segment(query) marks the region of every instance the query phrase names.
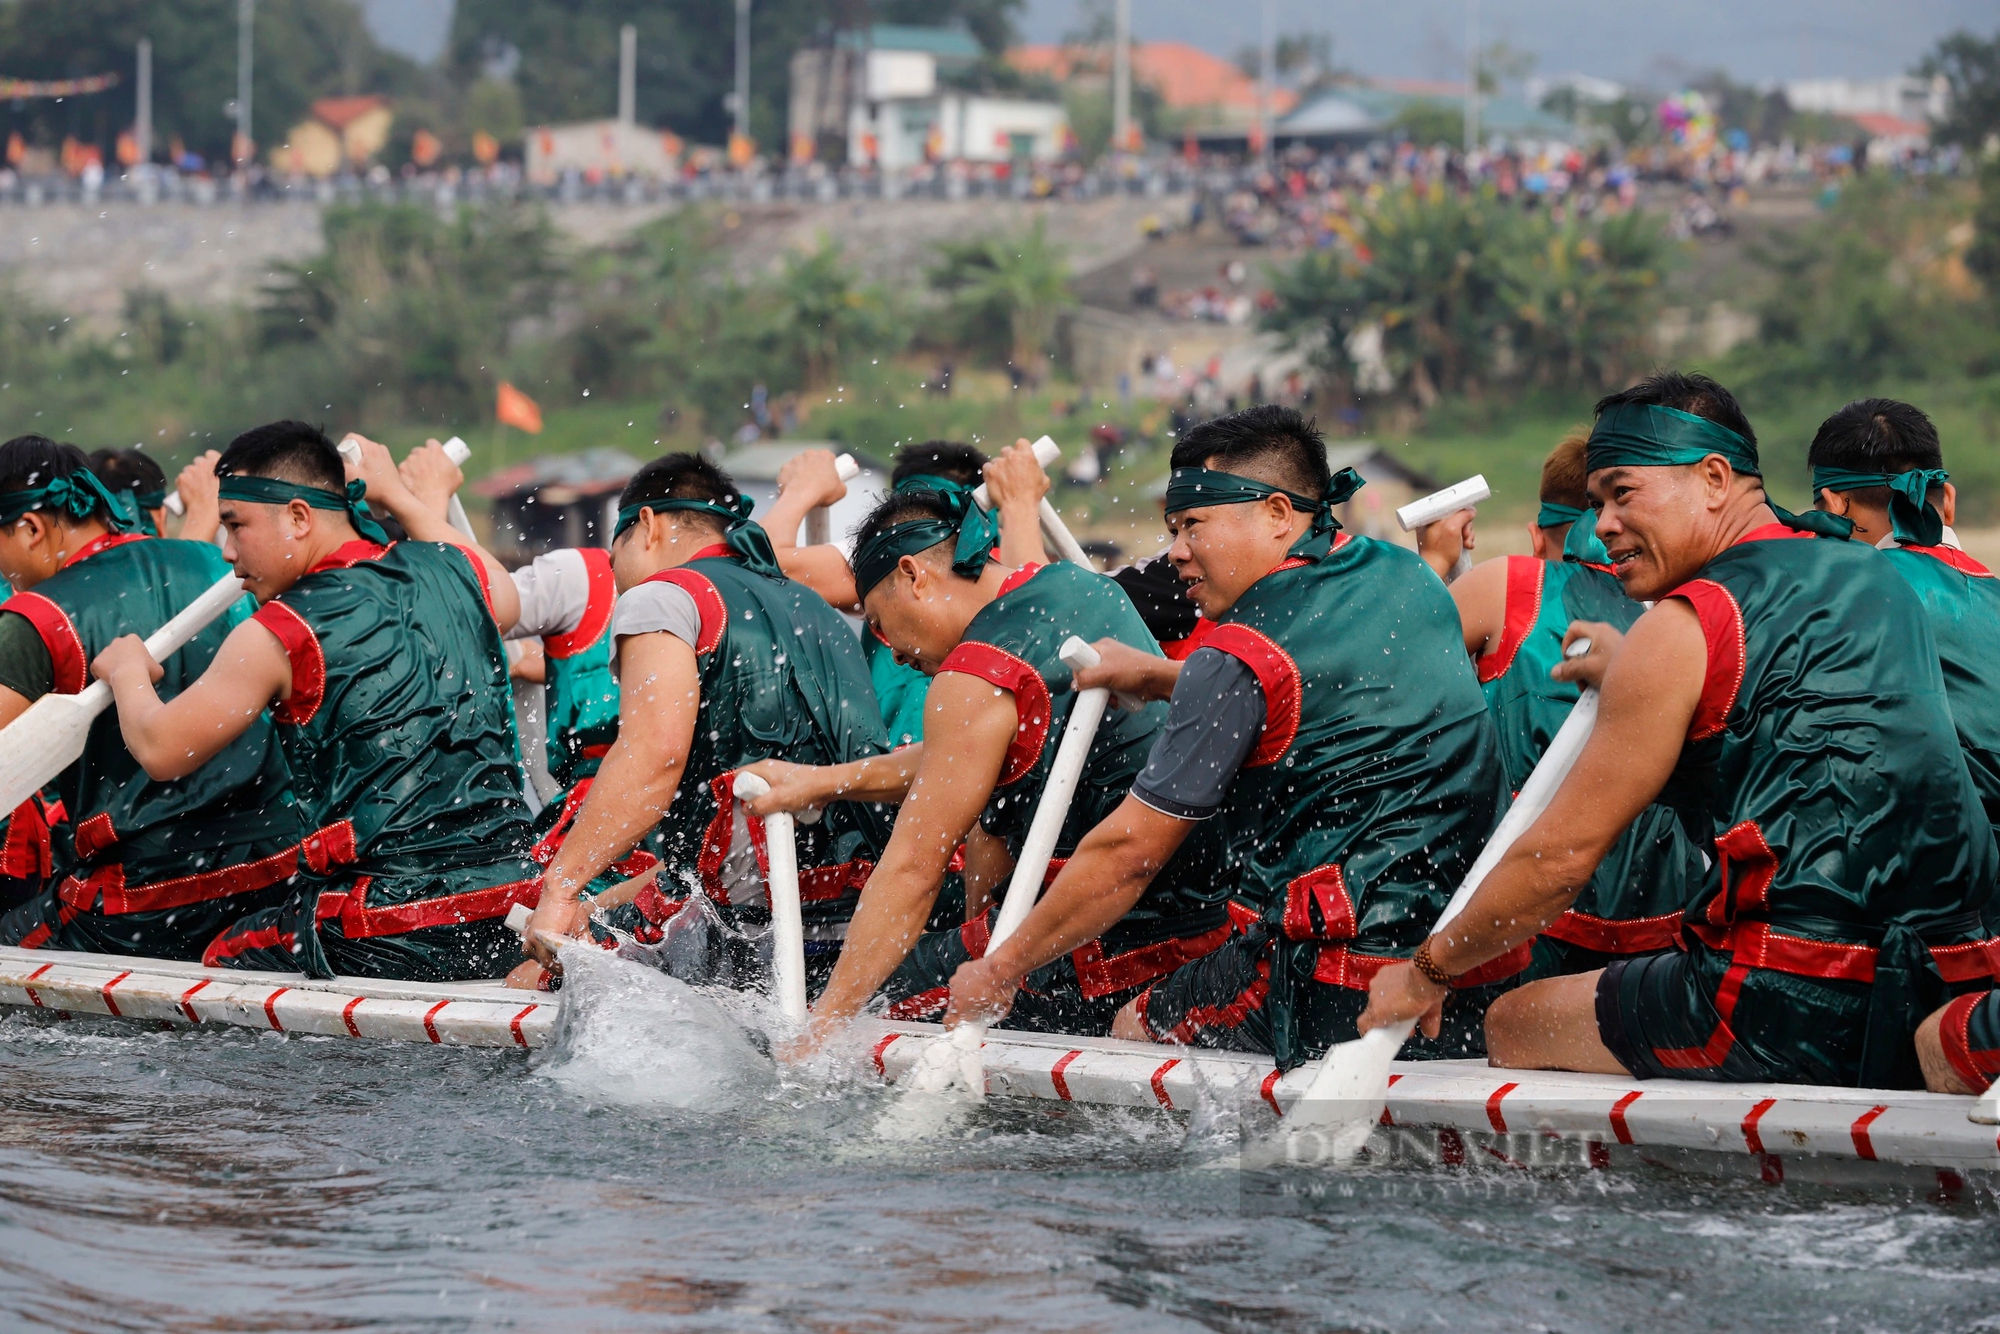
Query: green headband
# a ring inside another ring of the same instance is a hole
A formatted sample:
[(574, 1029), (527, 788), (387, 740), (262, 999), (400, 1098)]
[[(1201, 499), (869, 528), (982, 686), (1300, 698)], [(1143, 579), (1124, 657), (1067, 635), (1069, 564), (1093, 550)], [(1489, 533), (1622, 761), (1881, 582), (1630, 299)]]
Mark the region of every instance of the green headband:
[(728, 504), (693, 498), (664, 498), (620, 507), (613, 535), (614, 542), (639, 521), (643, 510), (657, 514), (672, 512), (704, 513), (725, 521), (724, 545), (747, 569), (774, 579), (785, 577), (776, 557), (774, 548), (765, 530), (748, 518), (754, 507), (753, 497), (740, 493)]
[(1543, 500), (1535, 520), (1537, 526), (1544, 529), (1567, 524), (1573, 524), (1591, 511), (1584, 508), (1575, 507), (1553, 501)]
[(913, 474), (895, 483), (892, 490), (898, 495), (914, 491), (932, 491), (947, 495), (973, 489), (965, 484), (952, 479), (930, 474)]
[(1344, 468), (1333, 475), (1325, 495), (1317, 500), (1251, 478), (1204, 468), (1181, 468), (1171, 472), (1165, 499), (1165, 512), (1170, 515), (1198, 507), (1252, 503), (1279, 494), (1287, 496), (1294, 508), (1313, 515), (1313, 525), (1288, 552), (1288, 556), (1316, 561), (1326, 555), (1331, 547), (1334, 533), (1342, 527), (1332, 515), (1333, 506), (1345, 502), (1366, 483), (1353, 468)]
[(358, 479), (346, 483), (344, 493), (302, 485), (275, 478), (229, 474), (219, 478), (219, 500), (259, 504), (287, 505), (297, 500), (316, 510), (345, 513), (358, 534), (364, 539), (379, 545), (387, 545), (388, 535), (374, 519), (365, 501), (366, 483)]
[(1000, 536), (997, 522), (973, 501), (971, 491), (962, 487), (953, 493), (935, 493), (954, 516), (946, 519), (928, 517), (895, 524), (874, 534), (856, 551), (852, 565), (858, 596), (864, 597), (894, 570), (902, 557), (924, 551), (947, 541), (955, 541), (952, 564), (953, 572), (971, 580), (981, 575)]
[(1622, 403), (1605, 410), (1596, 420), (1586, 447), (1586, 467), (1591, 472), (1619, 466), (1670, 466), (1695, 464), (1711, 454), (1721, 455), (1739, 473), (1762, 477), (1756, 448), (1735, 432), (1712, 421), (1674, 408), (1650, 404)]
[(1949, 474), (1944, 469), (1914, 469), (1896, 474), (1860, 472), (1828, 467), (1815, 467), (1812, 471), (1812, 484), (1815, 494), (1823, 490), (1837, 493), (1886, 486), (1891, 492), (1889, 511), (1894, 539), (1901, 545), (1936, 546), (1942, 541), (1944, 524), (1941, 514), (1927, 502), (1928, 490), (1949, 480)]
[(153, 512), (164, 507), (166, 498), (165, 491), (134, 491), (129, 493), (137, 507), (136, 521), (140, 529), (151, 536), (161, 536), (153, 522)]
[(104, 521), (116, 532), (128, 532), (136, 525), (130, 512), (94, 474), (85, 469), (55, 479), (45, 486), (0, 494), (0, 525), (11, 525), (30, 511), (44, 508), (73, 520), (85, 520), (101, 507), (105, 512)]

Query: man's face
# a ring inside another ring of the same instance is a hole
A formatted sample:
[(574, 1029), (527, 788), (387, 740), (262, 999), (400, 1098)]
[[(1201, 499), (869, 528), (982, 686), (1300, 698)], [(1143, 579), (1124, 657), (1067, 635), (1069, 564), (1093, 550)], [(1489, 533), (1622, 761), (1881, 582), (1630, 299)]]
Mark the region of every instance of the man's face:
[(1291, 511), (1274, 498), (1259, 502), (1191, 508), (1169, 516), (1167, 523), (1174, 540), (1168, 554), (1178, 575), (1187, 582), (1189, 595), (1203, 615), (1213, 620), (1227, 612), (1251, 586), (1281, 563), (1293, 540)]
[(1709, 476), (1707, 463), (1687, 466), (1614, 467), (1590, 473), (1587, 492), (1599, 507), (1594, 529), (1606, 547), (1613, 569), (1629, 597), (1638, 600), (1655, 600), (1695, 575), (1715, 553), (1719, 507), (1735, 475)]
[(863, 602), (863, 613), (871, 630), (891, 649), (897, 661), (933, 676), (940, 671), (945, 658), (959, 645), (969, 618), (971, 582), (948, 573), (942, 574), (918, 556), (904, 556), (897, 569), (870, 589)]
[(259, 602), (267, 602), (287, 591), (313, 564), (310, 543), (316, 522), (309, 506), (297, 501), (282, 505), (223, 500), (218, 513), (226, 535), (221, 553)]

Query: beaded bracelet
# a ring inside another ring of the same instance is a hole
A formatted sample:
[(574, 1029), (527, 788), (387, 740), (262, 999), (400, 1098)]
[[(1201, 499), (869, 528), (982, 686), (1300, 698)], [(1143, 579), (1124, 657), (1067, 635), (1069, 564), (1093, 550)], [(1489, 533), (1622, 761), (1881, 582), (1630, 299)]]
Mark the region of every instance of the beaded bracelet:
[(1420, 973), (1437, 986), (1449, 988), (1454, 980), (1433, 959), (1431, 951), (1431, 939), (1427, 938), (1418, 948), (1412, 958), (1412, 962)]

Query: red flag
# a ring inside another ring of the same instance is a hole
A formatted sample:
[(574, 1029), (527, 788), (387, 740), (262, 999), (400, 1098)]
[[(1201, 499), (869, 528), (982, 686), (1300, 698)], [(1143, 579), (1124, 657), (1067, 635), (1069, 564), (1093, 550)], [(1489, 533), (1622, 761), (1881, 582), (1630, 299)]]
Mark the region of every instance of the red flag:
[(539, 434), (543, 428), (542, 415), (537, 403), (505, 381), (499, 383), (495, 413), (497, 422), (515, 427), (530, 434)]

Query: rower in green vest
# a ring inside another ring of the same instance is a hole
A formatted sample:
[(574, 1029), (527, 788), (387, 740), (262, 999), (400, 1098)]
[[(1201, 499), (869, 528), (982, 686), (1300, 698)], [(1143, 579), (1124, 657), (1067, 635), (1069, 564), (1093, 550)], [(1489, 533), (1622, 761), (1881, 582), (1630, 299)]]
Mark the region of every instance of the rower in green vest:
[(1596, 728), (1545, 813), (1510, 847), (1456, 918), (1422, 945), (1411, 965), (1377, 976), (1364, 1026), (1430, 1018), (1448, 978), (1514, 948), (1563, 911), (1631, 821), (1658, 799), (1673, 805), (1716, 863), (1686, 911), (1680, 949), (1615, 961), (1596, 972), (1533, 981), (1496, 1003), (1487, 1018), (1488, 1053), (1494, 1065), (1694, 1079), (1898, 1087), (1921, 1081), (1912, 1037), (1924, 1015), (1957, 989), (1991, 985), (1990, 945), (1980, 912), (1995, 888), (1996, 846), (1956, 740), (1942, 674), (1921, 602), (1876, 551), (1843, 539), (1847, 521), (1825, 514), (1788, 515), (1767, 501), (1752, 428), (1729, 391), (1705, 376), (1663, 372), (1601, 402), (1586, 453), (1599, 536), (1628, 595), (1656, 603), (1625, 635), (1593, 626), (1591, 652), (1558, 668), (1564, 680), (1602, 685)]
[[(68, 817), (75, 863), (0, 920), (0, 941), (11, 945), (198, 960), (209, 940), (247, 913), (282, 900), (299, 862), (302, 829), (285, 762), (260, 709), (252, 709), (218, 751), (216, 762), (191, 774), (150, 776), (123, 743), (115, 715), (102, 714), (91, 728), (83, 756), (52, 784)], [(150, 634), (230, 571), (212, 545), (147, 537), (130, 529), (132, 521), (74, 448), (29, 435), (0, 446), (0, 568), (18, 592), (0, 608), (0, 726), (47, 692), (76, 694), (88, 686), (91, 660), (123, 635)], [(248, 598), (167, 661), (157, 690), (170, 698), (190, 687), (252, 608)], [(8, 832), (42, 844), (33, 822), (15, 813)], [(43, 845), (22, 853), (52, 872), (55, 862)]]
[[(1217, 949), (1153, 982), (1117, 1015), (1113, 1036), (1266, 1052), (1287, 1069), (1354, 1035), (1368, 977), (1414, 948), (1474, 859), (1499, 811), (1504, 785), (1497, 735), (1464, 651), (1449, 594), (1413, 552), (1340, 532), (1332, 510), (1362, 485), (1352, 469), (1330, 476), (1323, 438), (1293, 409), (1265, 405), (1193, 427), (1176, 444), (1167, 500), (1173, 559), (1202, 613), (1218, 623), (1184, 663), (1102, 641), (1103, 666), (1078, 674), (1078, 683), (1171, 702), (1166, 723), (1128, 797), (1088, 835), (1014, 937), (953, 977), (950, 1019), (1004, 1013), (1031, 972), (1119, 918), (1179, 848), (1212, 832), (1224, 840), (1235, 933)], [(1450, 1032), (1419, 1055), (1477, 1055), (1484, 1005), (1526, 961), (1526, 948), (1486, 977), (1469, 977), (1449, 1016)]]
[[(857, 639), (823, 598), (780, 572), (763, 529), (748, 519), (751, 502), (725, 473), (698, 455), (674, 454), (649, 464), (627, 482), (610, 556), (620, 595), (611, 625), (620, 689), (618, 734), (547, 873), (529, 951), (543, 964), (552, 961), (539, 936), (581, 934), (593, 909), (607, 909), (605, 924), (644, 943), (658, 943), (668, 922), (698, 893), (717, 909), (724, 928), (703, 977), (744, 986), (759, 984), (766, 968), (746, 930), (769, 923), (763, 829), (733, 797), (733, 770), (773, 755), (803, 763), (838, 763), (887, 749)], [(862, 803), (843, 803), (818, 824), (799, 828), (798, 859), (812, 975), (821, 978), (837, 954), (856, 895), (886, 834), (887, 815)], [(651, 832), (658, 840), (661, 868), (580, 905), (583, 889)]]
[[(842, 611), (859, 614), (860, 602), (847, 556), (837, 543), (802, 547), (794, 542), (805, 516), (815, 508), (832, 505), (847, 495), (847, 484), (837, 476), (834, 456), (826, 450), (805, 450), (786, 462), (777, 476), (778, 494), (767, 523), (781, 567)], [(897, 660), (876, 635), (864, 629), (862, 640), (872, 681), (892, 747), (912, 744), (923, 740), (924, 701), (930, 682), (922, 672)], [(903, 447), (891, 475), (892, 492), (924, 490), (946, 493), (974, 490), (981, 482), (988, 457), (973, 445), (936, 440)], [(1039, 494), (1015, 497), (1009, 504), (1016, 513), (1001, 512), (1002, 556), (1017, 565), (1045, 562), (1036, 507), (1047, 488), (1045, 478)]]
[[(1125, 593), (1110, 579), (1069, 563), (1010, 568), (994, 558), (993, 522), (961, 492), (910, 490), (886, 499), (860, 529), (854, 569), (870, 625), (897, 653), (933, 678), (926, 702), (932, 733), (922, 747), (861, 764), (809, 771), (790, 766), (758, 766), (773, 788), (758, 810), (807, 810), (857, 796), (901, 803), (892, 839), (861, 898), (847, 952), (814, 1010), (813, 1044), (851, 1018), (880, 991), (896, 1018), (929, 1018), (942, 1010), (953, 971), (986, 951), (998, 892), (1005, 887), (1038, 806), (1075, 699), (1059, 650), (1070, 636), (1114, 640), (1156, 654), (1155, 642)], [(1038, 972), (1009, 1024), (1042, 1031), (1102, 1035), (1121, 1004), (1142, 985), (1220, 944), (1228, 935), (1227, 882), (1215, 829), (1165, 864), (1146, 897)], [(1098, 729), (1054, 849), (1057, 865), (1123, 799), (1164, 720), (1164, 708), (1108, 714)], [(996, 501), (1039, 493), (1041, 469), (1023, 442), (986, 470)], [(961, 844), (968, 908), (952, 928), (920, 934)]]
[(128, 502), (128, 515), (136, 521), (138, 531), (154, 537), (166, 536), (166, 478), (160, 464), (141, 448), (107, 449), (93, 451), (89, 457), (89, 466), (116, 498)]
[[(1508, 556), (1480, 564), (1449, 584), (1461, 618), (1465, 644), (1497, 725), (1510, 790), (1519, 791), (1578, 698), (1577, 685), (1551, 677), (1572, 623), (1603, 623), (1622, 633), (1645, 609), (1624, 594), (1594, 533), (1585, 488), (1585, 430), (1571, 432), (1548, 456), (1542, 469), (1539, 513), (1529, 527), (1533, 556)], [(1704, 867), (1672, 808), (1657, 803), (1636, 819), (1594, 873), (1572, 907), (1536, 937), (1528, 979), (1593, 970), (1616, 958), (1673, 948), (1681, 926), (1681, 912), (1699, 888)], [(1456, 551), (1447, 553), (1446, 569), (1456, 562)]]
[[(239, 435), (218, 461), (220, 518), (229, 535), (224, 551), (263, 606), (225, 641), (208, 672), (165, 703), (150, 686), (151, 661), (136, 637), (117, 640), (94, 667), (112, 685), (125, 742), (156, 779), (205, 773), (208, 759), (269, 706), (308, 827), (301, 871), (283, 905), (250, 914), (210, 943), (203, 960), (211, 965), (441, 982), (501, 976), (518, 960), (518, 944), (503, 920), (515, 903), (534, 903), (538, 889), (500, 632), (517, 618), (518, 596), (503, 567), (416, 497), (381, 445), (362, 440), (359, 478), (350, 482), (331, 441), (309, 424), (281, 421)], [(401, 522), (411, 539), (386, 546), (362, 498), (365, 492)], [(405, 469), (439, 468), (442, 448), (432, 442)]]
[(1854, 522), (1853, 540), (1876, 546), (1919, 595), (1935, 640), (1957, 734), (1990, 824), (2000, 831), (2000, 582), (1984, 565), (1965, 553), (1952, 527), (1957, 493), (1944, 469), (1938, 433), (1929, 418), (1914, 406), (1886, 398), (1852, 401), (1821, 424), (1809, 451), (1817, 507)]

